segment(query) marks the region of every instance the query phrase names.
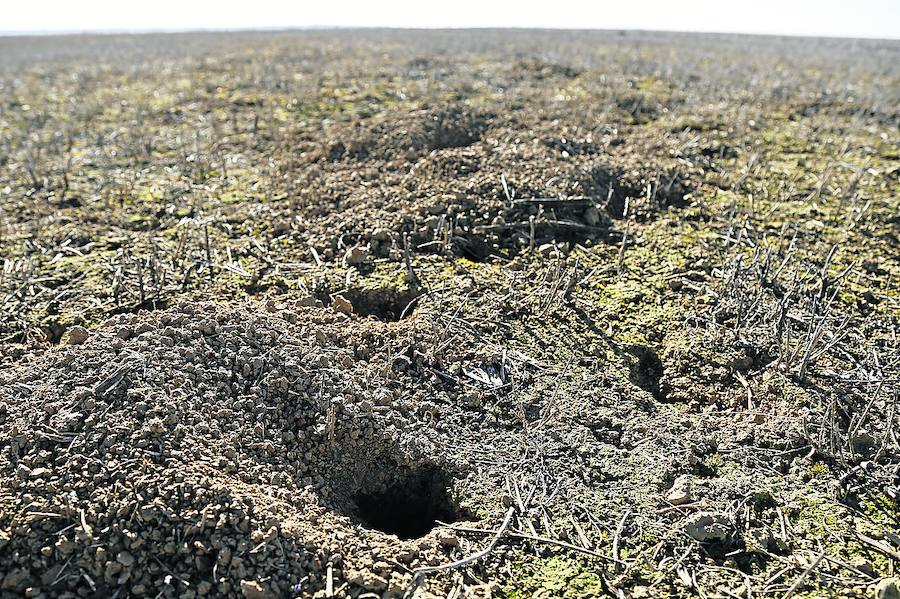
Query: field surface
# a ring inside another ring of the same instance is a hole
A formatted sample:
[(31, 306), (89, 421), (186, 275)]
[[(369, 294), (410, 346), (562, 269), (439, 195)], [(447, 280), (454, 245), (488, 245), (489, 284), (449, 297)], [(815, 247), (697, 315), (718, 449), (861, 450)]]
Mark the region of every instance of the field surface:
[(605, 32), (372, 30), (170, 35), (0, 38), (0, 597), (473, 597), (763, 597), (900, 597), (900, 344), (900, 42)]

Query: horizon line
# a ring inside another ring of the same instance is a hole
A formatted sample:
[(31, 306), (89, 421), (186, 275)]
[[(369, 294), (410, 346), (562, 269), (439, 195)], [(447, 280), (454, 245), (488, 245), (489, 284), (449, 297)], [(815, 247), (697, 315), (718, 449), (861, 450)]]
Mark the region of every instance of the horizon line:
[(206, 28), (188, 27), (80, 29), (20, 30), (0, 30), (0, 37), (36, 37), (108, 35), (137, 35), (203, 33), (266, 33), (341, 30), (372, 30), (425, 31), (482, 31), (486, 30), (515, 31), (565, 31), (598, 32), (670, 33), (681, 34), (747, 36), (810, 39), (821, 39), (879, 41), (895, 42), (900, 40), (900, 34), (896, 37), (884, 37), (848, 34), (781, 33), (777, 32), (668, 29), (644, 29), (624, 27), (602, 28), (535, 27), (529, 26), (408, 26), (386, 25), (360, 26), (331, 25), (283, 26), (245, 28), (239, 27), (214, 27)]

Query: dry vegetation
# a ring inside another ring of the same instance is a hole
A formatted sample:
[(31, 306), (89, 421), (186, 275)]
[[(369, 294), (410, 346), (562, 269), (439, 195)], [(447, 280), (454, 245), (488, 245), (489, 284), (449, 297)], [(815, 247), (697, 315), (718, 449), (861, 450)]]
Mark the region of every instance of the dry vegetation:
[(900, 558), (900, 455), (898, 402), (900, 45), (896, 42), (600, 32), (347, 32), (0, 38), (0, 596), (61, 597), (426, 597), (897, 597)]

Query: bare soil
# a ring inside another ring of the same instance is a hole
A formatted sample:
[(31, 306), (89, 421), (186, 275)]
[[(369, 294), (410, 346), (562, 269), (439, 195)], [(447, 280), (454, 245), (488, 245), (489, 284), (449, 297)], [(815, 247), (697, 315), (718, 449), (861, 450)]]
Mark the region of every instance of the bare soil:
[(514, 31), (367, 31), (0, 38), (0, 597), (712, 597), (895, 597), (900, 559), (900, 455), (898, 401), (900, 43), (648, 33)]

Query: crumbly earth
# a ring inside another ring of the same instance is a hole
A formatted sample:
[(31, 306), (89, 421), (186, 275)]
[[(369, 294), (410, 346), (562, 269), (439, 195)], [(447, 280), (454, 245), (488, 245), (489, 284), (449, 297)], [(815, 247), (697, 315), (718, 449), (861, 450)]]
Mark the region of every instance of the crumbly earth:
[(898, 400), (900, 43), (606, 32), (413, 32), (369, 31), (0, 39), (0, 403), (0, 597), (379, 597), (383, 596), (630, 597), (894, 596), (900, 559), (900, 456)]

